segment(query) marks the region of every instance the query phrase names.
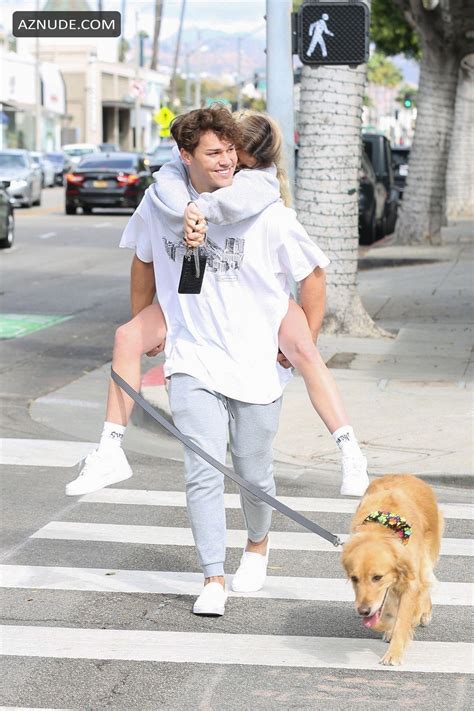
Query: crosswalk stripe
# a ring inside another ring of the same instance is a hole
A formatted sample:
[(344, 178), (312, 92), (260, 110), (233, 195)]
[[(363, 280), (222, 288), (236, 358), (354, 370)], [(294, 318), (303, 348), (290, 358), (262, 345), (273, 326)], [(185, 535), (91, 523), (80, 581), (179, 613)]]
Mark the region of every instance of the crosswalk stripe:
[[(158, 545), (195, 546), (191, 530), (187, 528), (93, 523), (52, 521), (33, 534), (31, 538), (93, 541)], [(272, 531), (270, 537), (272, 550), (314, 551), (339, 552), (338, 548), (312, 533), (278, 532)], [(441, 551), (442, 555), (463, 556), (470, 556), (474, 554), (473, 539), (456, 539), (442, 539)], [(239, 530), (227, 530), (227, 547), (243, 547), (246, 541), (246, 532)], [(336, 534), (343, 540), (348, 539), (346, 534)]]
[(11, 465), (53, 467), (72, 467), (91, 452), (96, 445), (90, 442), (51, 440), (2, 438), (0, 442), (0, 464)]
[(8, 625), (0, 627), (2, 654), (13, 656), (83, 659), (97, 659), (229, 665), (234, 664), (281, 667), (356, 669), (436, 673), (472, 673), (472, 646), (467, 643), (455, 643), (414, 641), (408, 649), (402, 667), (383, 667), (377, 663), (388, 647), (383, 641), (370, 639), (292, 636), (126, 630), (113, 630)]
[[(198, 595), (202, 588), (202, 573), (158, 571), (117, 570), (106, 569), (0, 565), (0, 588), (28, 588), (50, 590), (95, 591), (100, 592)], [(231, 576), (226, 576), (229, 596), (268, 599), (282, 599), (345, 602), (352, 601), (354, 597), (351, 584), (343, 578), (321, 578), (268, 576), (263, 590), (253, 593), (239, 594), (230, 590)], [(433, 585), (432, 596), (433, 605), (473, 606), (474, 585), (469, 583), (447, 582), (438, 582)]]
[[(185, 492), (176, 491), (154, 491), (146, 490), (105, 488), (99, 491), (83, 496), (79, 501), (87, 503), (96, 503), (134, 505), (182, 507), (186, 506)], [(353, 513), (359, 504), (359, 500), (300, 497), (292, 497), (278, 496), (279, 501), (301, 512)], [(455, 519), (472, 519), (474, 515), (474, 506), (468, 503), (440, 504), (441, 510), (446, 518)], [(224, 494), (226, 508), (233, 509), (240, 508), (240, 496), (236, 494)]]

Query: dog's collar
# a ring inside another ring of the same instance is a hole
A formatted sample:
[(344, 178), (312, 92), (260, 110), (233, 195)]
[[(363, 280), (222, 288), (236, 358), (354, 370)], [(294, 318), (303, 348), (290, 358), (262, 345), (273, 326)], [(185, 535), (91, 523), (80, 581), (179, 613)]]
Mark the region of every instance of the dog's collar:
[(412, 528), (405, 518), (393, 513), (379, 510), (371, 513), (366, 517), (362, 523), (364, 524), (372, 522), (377, 522), (391, 529), (401, 538), (401, 542), (405, 545), (407, 544), (412, 533)]

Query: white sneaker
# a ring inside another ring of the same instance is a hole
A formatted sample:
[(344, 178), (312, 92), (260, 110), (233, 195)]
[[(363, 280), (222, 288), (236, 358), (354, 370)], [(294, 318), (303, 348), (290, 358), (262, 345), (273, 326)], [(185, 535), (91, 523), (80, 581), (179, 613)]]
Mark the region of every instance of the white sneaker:
[(340, 495), (362, 497), (370, 484), (367, 473), (367, 461), (365, 457), (361, 456), (344, 456), (341, 464), (342, 472), (342, 482), (340, 491)]
[(193, 613), (197, 615), (210, 616), (222, 616), (225, 611), (225, 605), (227, 597), (227, 594), (223, 586), (217, 582), (211, 582), (205, 585), (201, 593), (195, 602), (193, 608)]
[(82, 495), (96, 491), (104, 487), (130, 478), (133, 474), (132, 470), (122, 449), (117, 447), (101, 453), (97, 449), (87, 456), (79, 473), (78, 477), (66, 485), (65, 491), (66, 495), (71, 496)]
[(267, 549), (265, 555), (244, 550), (239, 566), (232, 580), (232, 590), (236, 592), (255, 592), (261, 589), (264, 585), (266, 577), (270, 545), (267, 540)]

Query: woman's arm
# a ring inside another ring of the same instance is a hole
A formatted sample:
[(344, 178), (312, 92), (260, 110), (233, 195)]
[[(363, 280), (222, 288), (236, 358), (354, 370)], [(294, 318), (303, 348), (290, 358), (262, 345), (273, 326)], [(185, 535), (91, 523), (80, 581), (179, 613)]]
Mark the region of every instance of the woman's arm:
[(280, 189), (279, 182), (276, 176), (276, 168), (273, 166), (265, 169), (245, 169), (238, 172), (234, 177), (232, 185), (212, 192), (202, 193), (194, 202), (199, 212), (210, 222), (223, 225), (235, 223), (258, 214), (271, 204), (280, 199)]

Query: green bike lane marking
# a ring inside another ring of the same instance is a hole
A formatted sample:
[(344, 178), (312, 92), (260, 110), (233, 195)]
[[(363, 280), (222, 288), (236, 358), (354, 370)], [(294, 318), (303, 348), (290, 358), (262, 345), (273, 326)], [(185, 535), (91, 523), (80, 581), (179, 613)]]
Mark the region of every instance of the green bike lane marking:
[(18, 338), (43, 329), (48, 328), (59, 323), (69, 320), (72, 316), (51, 315), (29, 314), (4, 314), (0, 316), (0, 339), (9, 339)]

